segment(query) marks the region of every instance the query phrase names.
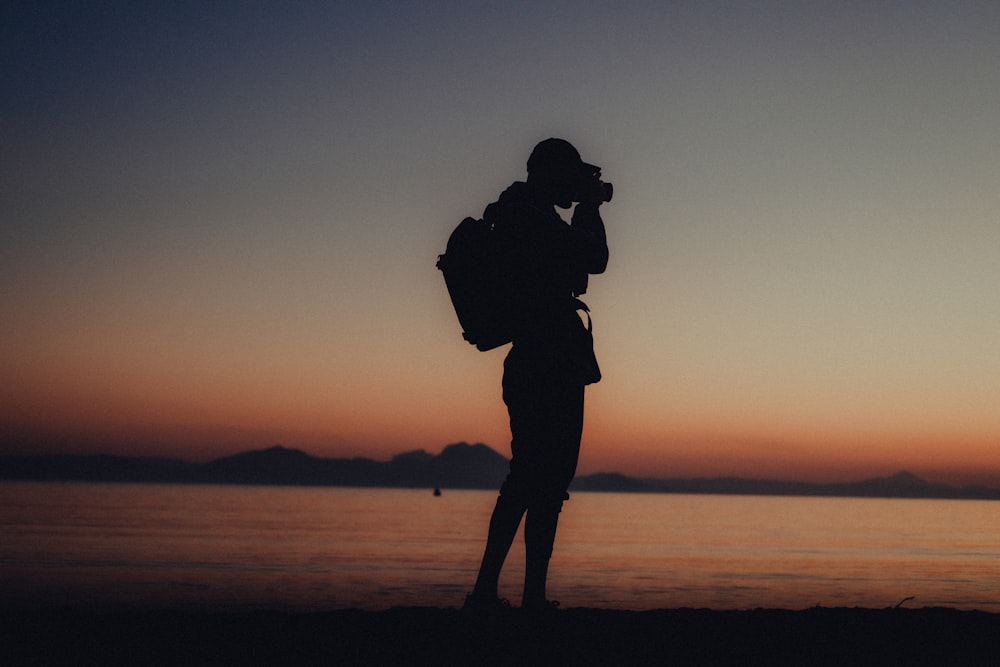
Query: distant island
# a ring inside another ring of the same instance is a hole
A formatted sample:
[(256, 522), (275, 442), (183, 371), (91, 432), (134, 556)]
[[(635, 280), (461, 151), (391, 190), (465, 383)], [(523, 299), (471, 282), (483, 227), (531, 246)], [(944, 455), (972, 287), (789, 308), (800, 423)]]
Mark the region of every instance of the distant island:
[[(385, 462), (364, 458), (322, 458), (280, 446), (245, 452), (201, 464), (172, 459), (95, 455), (48, 455), (0, 456), (0, 480), (269, 485), (468, 489), (498, 489), (508, 471), (508, 460), (486, 445), (460, 442), (447, 446), (436, 456), (422, 450), (402, 453)], [(930, 482), (904, 471), (893, 475), (846, 483), (815, 483), (730, 477), (681, 479), (634, 478), (616, 473), (601, 473), (576, 477), (571, 491), (750, 495), (963, 499), (1000, 499), (1000, 490), (980, 486), (958, 487)]]

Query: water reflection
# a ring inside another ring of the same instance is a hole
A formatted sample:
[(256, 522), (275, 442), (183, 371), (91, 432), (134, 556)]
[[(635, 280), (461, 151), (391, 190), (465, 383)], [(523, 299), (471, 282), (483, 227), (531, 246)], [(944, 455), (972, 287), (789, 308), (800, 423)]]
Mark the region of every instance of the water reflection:
[[(400, 605), (459, 606), (474, 576), (495, 492), (445, 490), (440, 498), (425, 490), (208, 486), (0, 483), (0, 601), (8, 603), (223, 607), (273, 607), (294, 609), (379, 608)], [(834, 606), (887, 607), (913, 595), (907, 606), (949, 606), (1000, 611), (1000, 536), (996, 532), (1000, 503), (979, 501), (657, 495), (575, 493), (564, 509), (549, 589), (564, 605), (636, 609), (667, 607), (736, 608)], [(501, 582), (501, 594), (517, 594), (523, 574), (523, 555), (515, 548)]]

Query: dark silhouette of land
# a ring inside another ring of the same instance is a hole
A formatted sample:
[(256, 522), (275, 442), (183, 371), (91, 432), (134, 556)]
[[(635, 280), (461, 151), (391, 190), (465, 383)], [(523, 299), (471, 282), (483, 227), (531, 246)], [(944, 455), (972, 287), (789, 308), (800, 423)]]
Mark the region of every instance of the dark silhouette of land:
[[(86, 456), (58, 455), (0, 456), (0, 480), (186, 483), (305, 486), (335, 486), (446, 489), (496, 489), (507, 475), (507, 459), (484, 444), (455, 443), (447, 446), (437, 456), (421, 450), (400, 454), (387, 461), (358, 458), (343, 459), (315, 457), (298, 450), (277, 446), (221, 458), (202, 464), (162, 458), (140, 458), (104, 455)], [(853, 482), (822, 484), (792, 481), (747, 479), (735, 477), (680, 479), (633, 478), (616, 473), (601, 473), (576, 477), (570, 490), (579, 491), (801, 496), (967, 499), (1000, 499), (1000, 490), (979, 486), (956, 487), (926, 481), (906, 471), (892, 475)]]
[(200, 464), (170, 459), (121, 457), (104, 455), (90, 456), (59, 455), (0, 457), (0, 479), (227, 484), (304, 486), (337, 486), (475, 489), (492, 487), (506, 476), (507, 459), (483, 444), (458, 443), (448, 446), (438, 455), (417, 451), (399, 454), (386, 463), (366, 458), (339, 459), (315, 457), (298, 450), (277, 446), (262, 450), (250, 451)]
[(735, 611), (684, 609), (634, 612), (579, 608), (541, 617), (513, 612), (486, 621), (453, 608), (399, 608), (378, 612), (346, 611), (295, 613), (272, 611), (227, 612), (70, 610), (0, 611), (0, 634), (5, 664), (187, 665), (192, 664), (445, 665), (964, 665), (1000, 665), (1000, 615), (940, 608), (910, 609), (814, 608), (798, 611), (763, 609)]

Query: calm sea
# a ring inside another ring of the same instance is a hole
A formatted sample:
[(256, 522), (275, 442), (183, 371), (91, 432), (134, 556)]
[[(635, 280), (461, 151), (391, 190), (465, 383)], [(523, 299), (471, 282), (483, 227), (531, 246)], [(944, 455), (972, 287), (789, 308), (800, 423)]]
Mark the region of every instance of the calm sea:
[[(427, 490), (0, 482), (0, 605), (63, 604), (192, 608), (381, 609), (399, 605), (458, 606), (473, 585), (495, 492), (446, 490), (436, 498)], [(666, 607), (749, 608), (831, 606), (887, 607), (913, 596), (906, 606), (944, 606), (1000, 612), (1000, 502), (735, 496), (575, 493), (564, 509), (551, 570), (549, 593), (565, 605), (639, 610)], [(523, 567), (523, 544), (518, 537), (501, 584), (502, 594), (517, 602)]]

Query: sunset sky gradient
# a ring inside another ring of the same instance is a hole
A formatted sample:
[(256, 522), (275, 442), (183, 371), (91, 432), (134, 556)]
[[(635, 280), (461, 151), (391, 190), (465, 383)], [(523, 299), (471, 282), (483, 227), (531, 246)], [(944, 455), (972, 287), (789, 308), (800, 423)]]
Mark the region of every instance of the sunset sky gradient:
[(435, 261), (455, 223), (481, 210), (523, 172), (532, 145), (549, 136), (566, 137), (615, 184), (615, 200), (604, 208), (612, 260), (588, 293), (605, 380), (589, 389), (581, 473), (607, 470), (654, 476), (729, 475), (841, 481), (909, 469), (934, 481), (1000, 483), (1000, 2), (391, 2), (187, 2), (5, 3), (0, 35), (0, 453), (98, 452), (204, 460), (279, 443), (320, 456), (387, 457), (406, 450), (482, 441), (507, 455), (509, 434), (500, 394), (502, 351), (480, 353), (463, 341)]

